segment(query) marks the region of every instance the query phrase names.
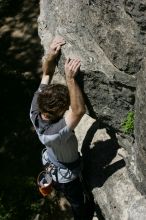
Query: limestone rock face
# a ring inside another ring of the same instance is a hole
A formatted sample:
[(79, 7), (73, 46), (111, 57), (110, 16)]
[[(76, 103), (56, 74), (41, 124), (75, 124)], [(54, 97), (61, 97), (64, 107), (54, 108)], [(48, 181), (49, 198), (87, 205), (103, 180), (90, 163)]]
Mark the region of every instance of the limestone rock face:
[(138, 39), (143, 48), (143, 56), (141, 62), (141, 67), (137, 75), (136, 101), (135, 108), (135, 139), (135, 143), (131, 149), (131, 153), (130, 164), (129, 169), (131, 176), (139, 190), (143, 193), (146, 194), (146, 144), (145, 146), (146, 140), (146, 104), (145, 100), (146, 82), (146, 32), (146, 0), (142, 0), (138, 1), (134, 0), (126, 0), (125, 3), (125, 9), (126, 11), (137, 24), (139, 29)]
[(125, 164), (124, 160), (127, 156), (127, 151), (122, 148), (118, 149), (117, 143), (113, 137), (108, 134), (106, 129), (99, 129), (96, 121), (87, 115), (84, 115), (81, 121), (75, 130), (76, 135), (79, 140), (80, 151), (82, 152), (83, 158), (85, 161), (84, 165), (86, 173), (86, 179), (92, 191), (94, 198), (95, 203), (99, 205), (101, 210), (104, 217), (98, 216), (98, 219), (102, 219), (115, 220), (145, 220), (146, 214), (146, 201), (145, 196), (140, 193), (136, 188), (131, 178), (129, 178), (127, 167)]
[(146, 143), (146, 103), (145, 99), (146, 95), (146, 59), (144, 59), (140, 74), (138, 76), (137, 83), (136, 102), (136, 108), (135, 127), (135, 134), (136, 142), (134, 146), (132, 160), (133, 160), (130, 168), (134, 182), (135, 182), (138, 188), (142, 193), (146, 194)]
[[(42, 0), (40, 4), (41, 11), (39, 19), (39, 34), (46, 53), (48, 48), (49, 43), (55, 35), (60, 35), (64, 37), (67, 43), (63, 48), (63, 52), (64, 58), (71, 57), (69, 58), (79, 57), (82, 63), (81, 70), (80, 83), (83, 87), (86, 96), (89, 112), (91, 116), (102, 118), (103, 121), (117, 129), (121, 129), (121, 124), (126, 116), (128, 111), (132, 109), (134, 104), (135, 98), (136, 74), (141, 67), (141, 61), (143, 54), (143, 48), (139, 41), (139, 29), (134, 19), (130, 16), (128, 3), (119, 0), (115, 1), (108, 0), (104, 1), (100, 0), (96, 1), (78, 0), (71, 1), (61, 0), (63, 1), (56, 0), (50, 1), (46, 0)], [(63, 72), (63, 59), (60, 63), (59, 69)]]
[[(81, 72), (79, 76), (78, 81), (85, 94), (86, 103), (88, 108), (89, 115), (96, 119), (100, 119), (104, 125), (121, 133), (121, 125), (129, 111), (135, 109), (135, 140), (130, 137), (116, 136), (119, 140), (120, 144), (123, 148), (124, 156), (122, 154), (127, 166), (119, 174), (115, 174), (106, 181), (100, 190), (95, 187), (94, 192), (95, 199), (101, 207), (104, 214), (107, 219), (126, 220), (144, 219), (146, 210), (144, 209), (145, 199), (141, 196), (139, 192), (146, 193), (146, 149), (145, 145), (146, 141), (146, 104), (145, 100), (146, 82), (146, 68), (145, 64), (146, 46), (146, 0), (118, 0), (114, 1), (110, 0), (53, 0), (40, 0), (40, 15), (38, 20), (39, 28), (39, 34), (45, 53), (47, 53), (49, 44), (56, 35), (64, 36), (66, 43), (62, 49), (62, 55), (58, 65), (59, 76), (59, 80), (63, 81), (64, 62), (67, 57), (73, 58), (77, 57), (81, 59)], [(134, 203), (129, 195), (129, 189), (136, 199)], [(119, 179), (119, 189), (117, 184), (115, 191), (114, 186)], [(95, 175), (91, 171), (92, 175), (91, 182)], [(120, 195), (122, 202), (122, 207), (120, 204)], [(104, 205), (105, 200), (109, 207)], [(137, 208), (137, 214), (133, 211)], [(114, 149), (114, 156), (117, 157)], [(133, 185), (133, 181), (138, 189)]]

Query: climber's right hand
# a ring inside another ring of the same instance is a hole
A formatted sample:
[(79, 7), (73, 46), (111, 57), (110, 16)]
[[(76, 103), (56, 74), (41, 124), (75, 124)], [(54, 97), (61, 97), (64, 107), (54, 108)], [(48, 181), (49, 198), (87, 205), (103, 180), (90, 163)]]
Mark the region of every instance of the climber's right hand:
[(80, 59), (72, 59), (68, 58), (65, 63), (65, 73), (67, 82), (69, 80), (74, 79), (78, 72), (80, 68), (81, 64)]

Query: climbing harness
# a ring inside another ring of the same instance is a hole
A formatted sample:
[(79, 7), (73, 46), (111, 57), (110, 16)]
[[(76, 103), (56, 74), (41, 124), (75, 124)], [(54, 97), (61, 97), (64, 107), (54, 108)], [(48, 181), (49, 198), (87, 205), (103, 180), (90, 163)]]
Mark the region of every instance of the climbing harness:
[[(52, 192), (53, 188), (53, 180), (52, 176), (55, 176), (56, 178), (55, 182), (59, 182), (58, 179), (59, 174), (61, 176), (65, 179), (70, 179), (72, 175), (72, 170), (73, 170), (78, 167), (81, 169), (83, 169), (83, 167), (81, 168), (82, 164), (80, 159), (70, 164), (69, 163), (65, 164), (66, 163), (61, 163), (56, 160), (52, 157), (51, 156), (52, 162), (51, 162), (47, 151), (47, 147), (42, 150), (42, 163), (44, 167), (44, 170), (38, 175), (37, 182), (39, 189), (40, 192), (44, 197), (49, 195)], [(81, 181), (84, 193), (84, 200), (90, 200), (91, 196), (91, 194), (88, 188), (88, 185), (86, 181), (83, 177), (82, 172), (80, 172), (79, 176), (78, 174), (80, 181)], [(61, 171), (63, 169), (67, 170), (66, 171), (64, 176)]]
[[(56, 179), (56, 182), (58, 182), (58, 177), (59, 175), (65, 179), (70, 179), (72, 175), (71, 169), (67, 168), (67, 166), (66, 166), (62, 163), (61, 163), (52, 157), (50, 158), (52, 159), (49, 158), (47, 148), (44, 148), (42, 151), (42, 163), (48, 172), (50, 172), (51, 177), (53, 175), (54, 175)], [(66, 170), (66, 172), (63, 176), (63, 173), (60, 171), (65, 170)]]
[[(47, 148), (44, 148), (42, 151), (42, 163), (45, 169), (38, 175), (37, 182), (39, 189), (39, 190), (43, 196), (48, 196), (46, 195), (50, 194), (53, 189), (52, 184), (53, 180), (52, 176), (54, 176), (56, 180), (54, 181), (59, 182), (58, 179), (59, 179), (58, 177), (60, 176), (65, 179), (71, 179), (72, 175), (72, 170), (79, 165), (75, 163), (71, 164), (71, 166), (67, 167), (67, 165), (59, 162), (52, 157), (53, 158), (51, 158), (53, 162), (51, 162), (49, 157), (48, 155)], [(62, 170), (65, 170), (65, 174), (63, 174)]]

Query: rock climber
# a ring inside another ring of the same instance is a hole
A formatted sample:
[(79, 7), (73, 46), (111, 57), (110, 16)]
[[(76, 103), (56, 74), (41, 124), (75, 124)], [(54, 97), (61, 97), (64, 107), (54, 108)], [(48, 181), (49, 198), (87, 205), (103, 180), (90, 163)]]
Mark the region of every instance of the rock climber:
[(78, 124), (85, 112), (85, 105), (82, 93), (75, 79), (80, 70), (81, 62), (79, 59), (72, 59), (68, 58), (65, 63), (64, 69), (65, 73), (66, 83), (67, 86), (60, 84), (51, 84), (56, 65), (56, 60), (60, 57), (61, 47), (67, 42), (61, 37), (55, 37), (50, 46), (47, 55), (44, 56), (42, 63), (42, 68), (43, 72), (41, 81), (40, 85), (38, 89), (35, 93), (32, 101), (30, 113), (30, 117), (39, 138), (43, 145), (46, 145), (48, 161), (56, 167), (56, 172), (52, 172), (53, 184), (54, 188), (59, 191), (63, 192), (68, 201), (70, 202), (75, 220), (85, 220), (86, 218), (84, 215), (84, 199), (82, 185), (79, 177), (81, 170), (79, 153), (78, 152), (78, 144), (77, 139), (75, 135), (74, 130)]

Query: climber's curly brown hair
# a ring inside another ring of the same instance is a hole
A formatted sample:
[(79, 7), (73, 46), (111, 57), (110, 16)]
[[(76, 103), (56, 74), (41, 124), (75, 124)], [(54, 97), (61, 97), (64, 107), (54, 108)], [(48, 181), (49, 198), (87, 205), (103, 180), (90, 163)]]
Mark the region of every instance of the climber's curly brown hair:
[(47, 113), (49, 121), (55, 121), (59, 119), (64, 115), (65, 111), (69, 108), (70, 102), (69, 92), (67, 87), (61, 84), (51, 84), (47, 86), (39, 93), (37, 103), (38, 101), (39, 111), (42, 113)]

